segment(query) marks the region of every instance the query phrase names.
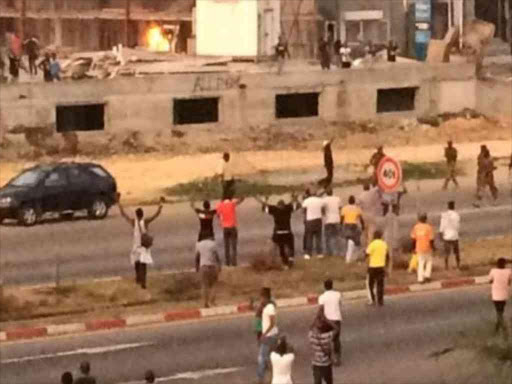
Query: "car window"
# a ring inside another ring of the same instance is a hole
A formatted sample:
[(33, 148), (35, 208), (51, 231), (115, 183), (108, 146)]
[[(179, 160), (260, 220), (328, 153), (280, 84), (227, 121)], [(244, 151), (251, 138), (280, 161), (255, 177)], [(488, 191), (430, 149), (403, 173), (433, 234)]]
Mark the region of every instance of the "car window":
[(88, 168), (97, 175), (101, 177), (108, 178), (109, 176), (107, 172), (101, 168), (96, 166)]
[(45, 172), (39, 169), (31, 169), (33, 170), (28, 170), (22, 173), (9, 182), (9, 185), (19, 187), (29, 187), (37, 185), (44, 176)]
[(79, 183), (81, 184), (86, 183), (90, 181), (89, 178), (85, 172), (78, 168), (70, 168), (69, 167), (68, 172), (69, 179), (71, 183)]
[(44, 185), (47, 186), (51, 186), (53, 187), (58, 186), (62, 186), (67, 185), (67, 181), (64, 173), (59, 171), (55, 171), (51, 173), (50, 173), (46, 179)]

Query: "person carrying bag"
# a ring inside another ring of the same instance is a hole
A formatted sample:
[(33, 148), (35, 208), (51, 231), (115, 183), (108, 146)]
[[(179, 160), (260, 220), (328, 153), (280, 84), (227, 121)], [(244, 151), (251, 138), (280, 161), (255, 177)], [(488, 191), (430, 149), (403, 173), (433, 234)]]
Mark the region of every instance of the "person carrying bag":
[(135, 219), (128, 216), (125, 211), (120, 202), (120, 194), (117, 195), (117, 200), (121, 215), (133, 228), (133, 243), (132, 250), (130, 254), (130, 260), (135, 269), (136, 283), (146, 290), (147, 272), (147, 264), (153, 264), (153, 259), (151, 253), (151, 247), (153, 246), (154, 238), (148, 232), (149, 224), (157, 218), (161, 213), (165, 199), (161, 197), (157, 211), (154, 215), (146, 219), (144, 217), (144, 212), (141, 208), (137, 208), (135, 212)]

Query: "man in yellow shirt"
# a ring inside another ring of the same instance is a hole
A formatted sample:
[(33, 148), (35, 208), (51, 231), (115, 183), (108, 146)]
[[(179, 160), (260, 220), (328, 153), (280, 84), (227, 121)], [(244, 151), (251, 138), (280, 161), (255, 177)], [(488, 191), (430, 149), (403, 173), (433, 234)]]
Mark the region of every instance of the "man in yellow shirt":
[(365, 227), (365, 223), (362, 217), (362, 212), (360, 208), (355, 204), (356, 200), (354, 196), (350, 196), (348, 202), (349, 204), (343, 207), (340, 214), (341, 218), (341, 224), (343, 228), (343, 232), (347, 240), (347, 244), (346, 263), (350, 263), (352, 261), (352, 257), (355, 247), (360, 245), (360, 233), (358, 223), (360, 223), (363, 231)]
[(436, 250), (434, 242), (434, 231), (431, 225), (427, 224), (427, 214), (425, 213), (419, 215), (419, 221), (413, 228), (411, 234), (414, 244), (414, 248), (418, 258), (417, 278), (419, 283), (422, 284), (426, 281), (430, 281), (432, 269), (432, 253)]
[(373, 236), (374, 240), (367, 246), (366, 254), (368, 261), (368, 269), (367, 286), (369, 294), (370, 305), (375, 305), (376, 299), (374, 289), (376, 283), (377, 286), (377, 302), (379, 306), (383, 306), (385, 270), (389, 259), (389, 255), (388, 246), (385, 241), (382, 240), (382, 231), (376, 230)]

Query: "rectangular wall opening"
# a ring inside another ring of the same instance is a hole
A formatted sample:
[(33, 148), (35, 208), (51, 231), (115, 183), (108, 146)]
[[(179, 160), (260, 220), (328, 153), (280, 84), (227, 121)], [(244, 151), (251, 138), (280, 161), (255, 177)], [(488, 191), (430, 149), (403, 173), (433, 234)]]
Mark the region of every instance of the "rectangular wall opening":
[(219, 121), (219, 98), (199, 98), (195, 99), (174, 99), (173, 116), (174, 125), (196, 124), (215, 123)]
[(393, 112), (414, 111), (415, 109), (415, 100), (417, 87), (409, 87), (405, 88), (400, 88), (378, 89), (377, 96), (377, 113)]
[(58, 133), (77, 131), (91, 131), (104, 130), (105, 126), (105, 121), (104, 117), (105, 111), (105, 104), (85, 104), (83, 105), (61, 105), (56, 107), (56, 127)]
[(276, 95), (275, 101), (276, 115), (277, 119), (291, 118), (314, 117), (319, 115), (319, 93), (297, 93), (293, 94), (286, 94)]

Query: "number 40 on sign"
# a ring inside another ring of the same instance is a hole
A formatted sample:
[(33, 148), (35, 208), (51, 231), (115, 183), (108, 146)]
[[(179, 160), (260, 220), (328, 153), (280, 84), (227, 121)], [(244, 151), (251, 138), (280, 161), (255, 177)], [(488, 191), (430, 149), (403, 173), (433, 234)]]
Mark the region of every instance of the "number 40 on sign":
[(380, 162), (377, 169), (377, 173), (378, 185), (380, 189), (386, 192), (393, 192), (397, 190), (400, 186), (402, 182), (402, 169), (400, 163), (394, 159), (390, 157), (386, 156)]

